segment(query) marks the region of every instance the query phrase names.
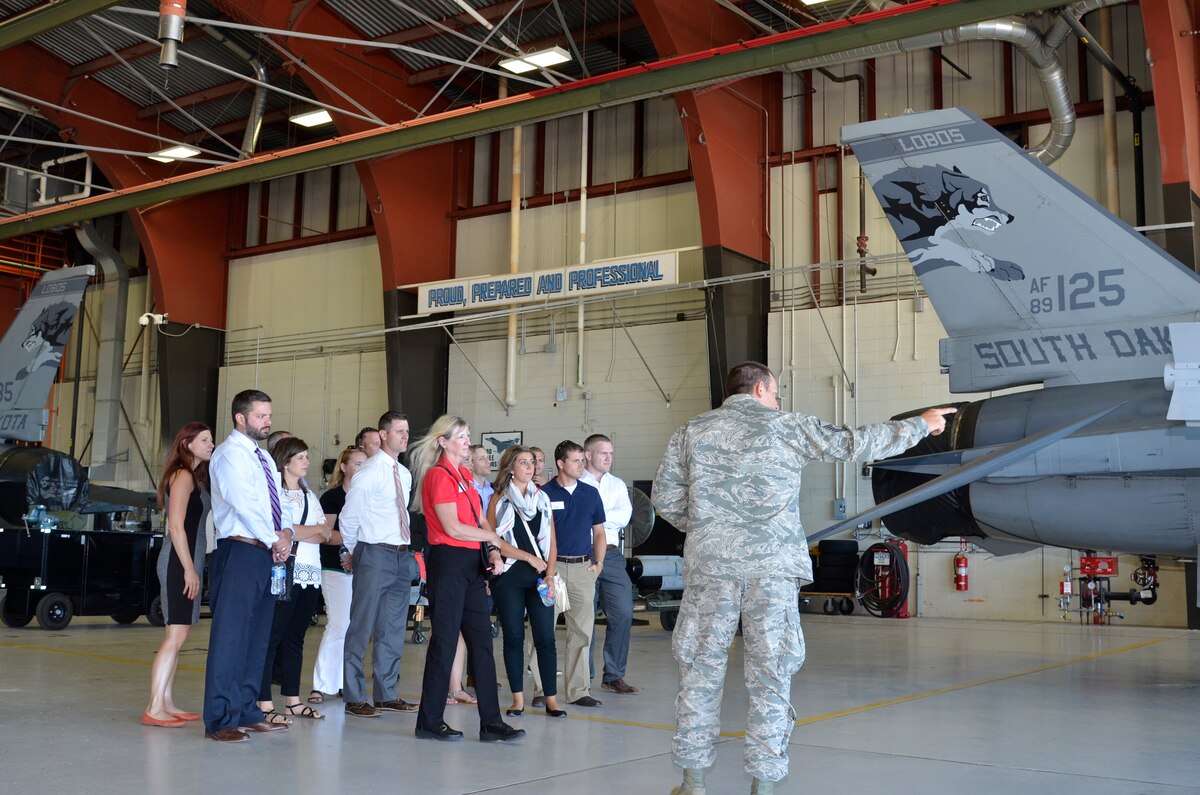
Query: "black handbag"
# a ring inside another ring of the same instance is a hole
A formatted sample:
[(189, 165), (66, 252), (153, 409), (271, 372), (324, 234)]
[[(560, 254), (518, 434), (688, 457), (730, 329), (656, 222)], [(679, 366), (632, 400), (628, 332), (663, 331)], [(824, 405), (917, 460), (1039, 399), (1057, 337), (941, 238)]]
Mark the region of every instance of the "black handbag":
[[(285, 562), (286, 575), (284, 587), (282, 592), (276, 596), (276, 601), (290, 601), (292, 597), (297, 545), (293, 542), (290, 553)], [(304, 505), (300, 525), (306, 524), (308, 513), (308, 496), (306, 492), (304, 495)]]

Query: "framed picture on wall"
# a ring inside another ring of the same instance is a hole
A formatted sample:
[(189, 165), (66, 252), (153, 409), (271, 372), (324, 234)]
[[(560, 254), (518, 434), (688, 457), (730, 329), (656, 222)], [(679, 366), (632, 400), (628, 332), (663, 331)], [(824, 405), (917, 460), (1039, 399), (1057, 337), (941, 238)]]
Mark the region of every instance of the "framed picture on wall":
[(491, 467), (493, 471), (497, 470), (500, 458), (504, 451), (510, 447), (523, 444), (523, 431), (510, 431), (492, 432), (485, 432), (481, 434), (481, 443), (488, 455), (491, 462)]

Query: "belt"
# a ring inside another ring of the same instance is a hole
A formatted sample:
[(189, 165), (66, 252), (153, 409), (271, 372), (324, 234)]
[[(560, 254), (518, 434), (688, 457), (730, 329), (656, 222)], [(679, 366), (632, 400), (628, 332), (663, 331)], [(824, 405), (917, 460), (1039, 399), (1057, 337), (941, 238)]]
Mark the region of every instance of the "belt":
[(405, 545), (400, 545), (381, 543), (370, 544), (393, 552), (406, 552), (410, 551), (410, 545), (404, 544)]
[(263, 549), (268, 549), (267, 545), (257, 539), (253, 539), (235, 535), (227, 537), (233, 540), (245, 543)]
[(591, 557), (586, 555), (582, 556), (557, 556), (556, 558), (557, 562), (572, 564), (591, 562)]

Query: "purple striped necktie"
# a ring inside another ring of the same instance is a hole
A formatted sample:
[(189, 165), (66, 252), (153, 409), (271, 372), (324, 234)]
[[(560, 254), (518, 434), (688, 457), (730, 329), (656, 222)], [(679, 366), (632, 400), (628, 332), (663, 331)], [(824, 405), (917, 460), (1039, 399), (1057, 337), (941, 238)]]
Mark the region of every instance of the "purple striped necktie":
[(271, 531), (277, 531), (281, 529), (281, 505), (273, 467), (270, 464), (261, 449), (256, 446), (255, 449), (260, 462), (263, 468), (266, 477), (274, 525)]
[(398, 462), (393, 467), (394, 478), (396, 490), (396, 498), (399, 514), (399, 520), (401, 543), (405, 545), (409, 544), (411, 540), (407, 503), (404, 493), (403, 485), (400, 473), (400, 466)]

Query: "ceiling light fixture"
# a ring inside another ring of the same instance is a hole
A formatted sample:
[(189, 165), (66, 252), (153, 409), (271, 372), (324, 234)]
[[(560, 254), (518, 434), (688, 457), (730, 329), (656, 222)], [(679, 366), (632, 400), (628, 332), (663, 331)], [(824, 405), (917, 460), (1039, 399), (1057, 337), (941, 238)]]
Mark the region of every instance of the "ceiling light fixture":
[(572, 59), (570, 54), (560, 46), (555, 46), (518, 57), (501, 61), (498, 65), (504, 69), (519, 74), (549, 67), (568, 62)]
[(147, 155), (149, 158), (158, 162), (167, 163), (182, 159), (193, 157), (200, 154), (200, 149), (180, 144), (165, 148), (156, 152)]
[(291, 122), (304, 127), (313, 127), (333, 122), (332, 118), (328, 110), (322, 108), (297, 114), (290, 117)]

